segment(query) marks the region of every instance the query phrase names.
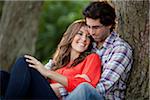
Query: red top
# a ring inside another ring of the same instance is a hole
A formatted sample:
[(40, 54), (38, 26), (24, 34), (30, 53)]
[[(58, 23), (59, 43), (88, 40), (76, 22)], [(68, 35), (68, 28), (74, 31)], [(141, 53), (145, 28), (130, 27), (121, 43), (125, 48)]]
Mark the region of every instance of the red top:
[[(82, 61), (82, 62), (73, 67), (69, 68), (66, 67), (66, 66), (55, 71), (67, 77), (68, 81), (68, 85), (69, 86), (65, 87), (68, 92), (70, 92), (75, 88), (81, 83), (83, 82), (87, 82), (91, 84), (94, 87), (96, 87), (96, 85), (98, 82), (100, 78), (101, 72), (101, 63), (100, 59), (98, 55), (94, 53), (93, 53), (89, 55)], [(86, 81), (84, 78), (77, 77), (73, 77), (76, 76), (78, 74), (86, 74), (88, 76), (91, 81), (91, 82)], [(51, 80), (51, 83), (56, 83), (56, 82)]]

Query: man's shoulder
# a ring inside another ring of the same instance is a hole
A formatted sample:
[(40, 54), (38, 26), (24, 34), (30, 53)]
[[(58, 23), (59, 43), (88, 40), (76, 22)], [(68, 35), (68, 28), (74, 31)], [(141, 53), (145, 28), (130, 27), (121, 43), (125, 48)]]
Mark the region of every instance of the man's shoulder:
[(122, 38), (118, 36), (118, 38), (117, 36), (112, 44), (114, 49), (115, 48), (118, 48), (121, 47), (119, 48), (124, 47), (127, 49), (133, 50), (132, 49), (128, 42), (126, 41)]

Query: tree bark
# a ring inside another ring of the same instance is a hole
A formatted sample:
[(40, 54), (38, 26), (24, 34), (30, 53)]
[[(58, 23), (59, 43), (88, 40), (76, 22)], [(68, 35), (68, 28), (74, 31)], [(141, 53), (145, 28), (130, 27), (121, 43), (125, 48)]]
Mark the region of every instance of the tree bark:
[(34, 54), (35, 48), (36, 37), (38, 32), (38, 24), (40, 11), (42, 4), (42, 2), (38, 1), (5, 1), (3, 7), (2, 14), (0, 22), (0, 65), (1, 69), (8, 70), (9, 70), (11, 65), (13, 64), (17, 57), (27, 53), (30, 54)]
[(132, 70), (130, 75), (129, 78), (127, 86), (126, 97), (127, 100), (144, 100), (149, 98), (149, 75), (149, 33), (150, 26), (149, 25), (149, 1), (147, 0), (143, 0), (145, 1), (139, 0), (141, 1), (113, 1), (114, 4), (116, 9), (118, 20), (118, 25), (117, 30), (120, 35), (131, 45), (134, 51), (133, 54), (134, 60)]

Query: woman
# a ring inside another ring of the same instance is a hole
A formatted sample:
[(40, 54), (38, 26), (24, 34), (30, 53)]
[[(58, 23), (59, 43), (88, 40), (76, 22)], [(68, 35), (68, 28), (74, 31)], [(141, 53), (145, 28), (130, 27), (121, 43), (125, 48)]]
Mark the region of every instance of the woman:
[(94, 88), (95, 87), (99, 80), (101, 71), (100, 67), (101, 63), (98, 55), (90, 52), (92, 48), (92, 39), (87, 30), (87, 28), (85, 24), (85, 21), (81, 20), (80, 20), (73, 23), (69, 26), (62, 39), (54, 55), (53, 60), (56, 63), (52, 66), (51, 70), (46, 69), (43, 64), (33, 57), (28, 55), (26, 55), (22, 58), (18, 59), (11, 72), (10, 77), (7, 88), (4, 98), (8, 99), (9, 98), (29, 98), (36, 99), (34, 98), (41, 99), (56, 99), (61, 98), (59, 92), (59, 88), (64, 87), (69, 92), (70, 92), (79, 84), (83, 82), (87, 82), (91, 84)]

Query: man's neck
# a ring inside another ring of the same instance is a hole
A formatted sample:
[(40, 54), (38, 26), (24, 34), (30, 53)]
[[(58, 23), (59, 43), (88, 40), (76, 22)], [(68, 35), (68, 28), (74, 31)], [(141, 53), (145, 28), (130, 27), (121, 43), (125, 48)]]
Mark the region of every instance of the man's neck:
[(100, 48), (98, 49), (102, 48), (104, 41), (100, 42), (97, 42), (97, 48)]

